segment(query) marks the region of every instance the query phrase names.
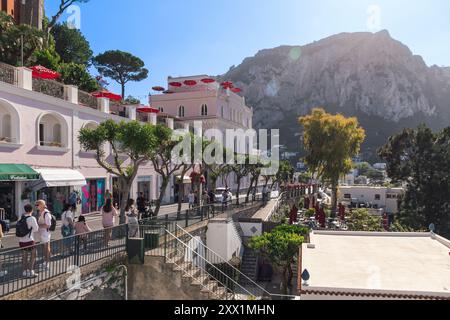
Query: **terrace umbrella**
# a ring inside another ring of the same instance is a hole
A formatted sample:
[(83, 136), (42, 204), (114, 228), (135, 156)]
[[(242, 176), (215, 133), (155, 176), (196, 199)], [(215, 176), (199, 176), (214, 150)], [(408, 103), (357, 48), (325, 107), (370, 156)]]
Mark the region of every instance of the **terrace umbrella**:
[(221, 85), (224, 89), (230, 89), (234, 88), (234, 86), (232, 82), (228, 81), (224, 82), (222, 82)]
[(45, 79), (54, 80), (60, 77), (61, 75), (57, 72), (50, 69), (44, 67), (40, 65), (36, 66), (31, 67), (32, 73), (32, 77), (35, 78)]
[(137, 108), (137, 112), (142, 113), (156, 113), (156, 114), (160, 112), (158, 109), (150, 107), (151, 106), (144, 106)]
[(212, 83), (216, 82), (215, 81), (214, 79), (210, 78), (205, 78), (200, 80), (202, 81), (202, 82), (207, 84)]
[(165, 91), (165, 88), (164, 88), (160, 86), (155, 86), (151, 88), (155, 91), (159, 91), (160, 92)]
[(178, 82), (170, 82), (169, 85), (173, 87), (181, 87), (182, 85), (182, 83)]
[(91, 94), (95, 97), (98, 98), (107, 98), (114, 101), (121, 101), (122, 99), (122, 97), (121, 96), (108, 91), (109, 90), (100, 90), (102, 91), (97, 91)]
[(197, 83), (197, 81), (193, 80), (188, 80), (184, 81), (184, 84), (188, 86), (195, 86)]

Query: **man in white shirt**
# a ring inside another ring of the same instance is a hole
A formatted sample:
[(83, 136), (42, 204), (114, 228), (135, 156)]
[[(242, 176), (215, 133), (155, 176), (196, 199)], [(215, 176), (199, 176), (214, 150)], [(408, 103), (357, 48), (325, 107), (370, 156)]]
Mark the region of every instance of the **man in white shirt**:
[(50, 211), (47, 209), (46, 202), (42, 200), (38, 200), (36, 203), (36, 207), (39, 212), (38, 224), (39, 228), (39, 233), (43, 247), (44, 261), (45, 261), (42, 266), (44, 270), (48, 270), (50, 265), (50, 259), (51, 253), (50, 249), (51, 233), (49, 230), (51, 226), (52, 219)]
[[(23, 276), (33, 278), (37, 276), (34, 270), (34, 266), (36, 259), (36, 251), (35, 242), (34, 238), (33, 233), (38, 232), (39, 228), (36, 218), (32, 216), (33, 207), (29, 204), (24, 207), (25, 212), (23, 216), (30, 232), (25, 236), (19, 238), (19, 245), (23, 250)], [(28, 257), (30, 252), (30, 260)]]
[(189, 209), (193, 208), (194, 206), (195, 200), (195, 196), (193, 192), (191, 190), (188, 196), (189, 205)]

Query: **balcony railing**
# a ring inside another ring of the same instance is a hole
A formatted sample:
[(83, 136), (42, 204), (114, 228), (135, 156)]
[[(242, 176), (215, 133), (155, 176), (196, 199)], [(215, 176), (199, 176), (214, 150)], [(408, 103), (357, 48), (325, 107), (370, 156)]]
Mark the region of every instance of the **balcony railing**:
[(32, 87), (33, 91), (39, 92), (44, 94), (65, 100), (66, 100), (65, 90), (64, 88), (64, 84), (56, 81), (36, 78), (33, 78), (32, 83)]
[(6, 64), (0, 62), (0, 81), (8, 83), (13, 85), (17, 85), (17, 72), (16, 68), (10, 65)]
[(78, 103), (81, 105), (85, 106), (95, 109), (98, 109), (97, 98), (93, 96), (89, 93), (79, 90), (78, 91)]

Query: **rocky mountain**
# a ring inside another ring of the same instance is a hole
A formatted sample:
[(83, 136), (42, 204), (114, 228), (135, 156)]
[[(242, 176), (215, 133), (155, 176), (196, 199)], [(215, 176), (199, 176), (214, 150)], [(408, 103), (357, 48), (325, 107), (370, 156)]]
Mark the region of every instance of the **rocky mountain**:
[(450, 125), (450, 68), (434, 66), (428, 67), (420, 56), (414, 55), (407, 46), (392, 38), (386, 30), (375, 33), (341, 33), (304, 46), (285, 46), (260, 51), (254, 57), (246, 58), (238, 67), (233, 67), (220, 78), (234, 81), (236, 85), (243, 89), (248, 105), (254, 107), (254, 128), (279, 128), (281, 132), (281, 143), (286, 145), (290, 151), (301, 151), (301, 129), (297, 120), (299, 116), (306, 114), (314, 107), (320, 106), (333, 113), (339, 112), (347, 116), (357, 116), (367, 135), (362, 154), (366, 160), (377, 160), (376, 151), (390, 136), (405, 127), (414, 127), (421, 123), (425, 123), (435, 129)]

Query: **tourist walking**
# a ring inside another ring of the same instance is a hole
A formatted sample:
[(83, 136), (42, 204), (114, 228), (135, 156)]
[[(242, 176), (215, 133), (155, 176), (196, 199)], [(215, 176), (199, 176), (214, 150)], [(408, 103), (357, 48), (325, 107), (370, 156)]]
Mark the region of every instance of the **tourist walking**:
[(84, 244), (83, 245), (83, 250), (87, 252), (87, 244), (88, 240), (87, 237), (87, 233), (92, 232), (91, 228), (88, 225), (84, 216), (80, 216), (74, 226), (75, 232), (76, 235), (79, 236), (80, 243)]
[(189, 209), (192, 209), (194, 207), (195, 201), (195, 196), (192, 190), (191, 190), (189, 194), (188, 195)]
[(43, 245), (44, 262), (41, 267), (45, 270), (49, 270), (50, 264), (51, 251), (50, 247), (51, 235), (51, 231), (53, 231), (56, 224), (55, 221), (47, 207), (45, 200), (38, 200), (36, 203), (36, 207), (39, 213), (38, 223), (39, 229), (39, 233), (42, 245)]
[(21, 218), (16, 225), (16, 235), (19, 241), (19, 247), (23, 249), (22, 254), (23, 276), (29, 278), (38, 277), (34, 270), (34, 267), (36, 259), (36, 249), (35, 244), (34, 233), (39, 232), (39, 227), (36, 218), (32, 215), (33, 211), (32, 205), (28, 204), (24, 206), (24, 213)]
[[(0, 257), (0, 278), (1, 278), (7, 275), (7, 271), (6, 270), (2, 270), (3, 264), (2, 266), (1, 255)], [(3, 231), (2, 224), (0, 224), (0, 248), (2, 248), (2, 239), (4, 235), (3, 236)]]
[[(73, 242), (73, 238), (72, 237), (75, 233), (74, 226), (74, 222), (75, 218), (72, 205), (71, 204), (67, 204), (64, 206), (64, 210), (61, 216), (62, 225), (61, 226), (61, 233), (63, 237), (64, 238), (68, 238), (63, 240), (63, 244), (65, 248), (66, 249), (62, 251), (70, 250), (70, 253), (73, 253), (71, 246)], [(64, 252), (62, 256), (66, 256), (68, 252)]]
[(228, 191), (226, 188), (222, 193), (222, 211), (223, 211), (227, 208), (228, 200)]
[(134, 206), (135, 201), (133, 200), (135, 199), (129, 199), (126, 207), (125, 210), (128, 226), (128, 234), (129, 238), (134, 238), (138, 237), (139, 231), (139, 220), (138, 215)]
[(76, 191), (74, 190), (73, 190), (70, 195), (69, 198), (69, 204), (72, 208), (72, 212), (75, 213), (76, 213), (78, 200), (78, 195)]
[(102, 207), (101, 211), (103, 228), (105, 229), (105, 246), (109, 246), (109, 243), (111, 239), (112, 231), (113, 226), (114, 228), (115, 222), (115, 217), (117, 216), (117, 212), (116, 210), (112, 205), (112, 199), (109, 197), (106, 201), (105, 205)]
[(136, 199), (136, 203), (137, 207), (140, 217), (145, 214), (146, 208), (146, 200), (144, 196), (143, 192), (140, 192), (138, 198)]

